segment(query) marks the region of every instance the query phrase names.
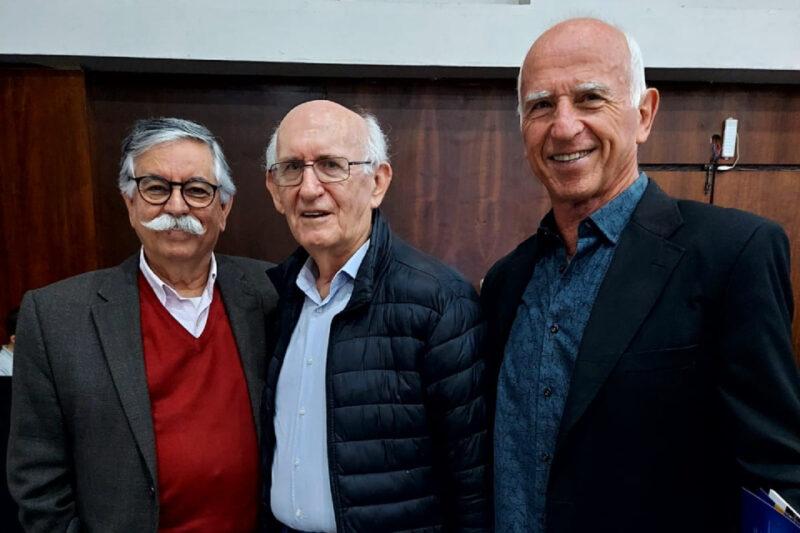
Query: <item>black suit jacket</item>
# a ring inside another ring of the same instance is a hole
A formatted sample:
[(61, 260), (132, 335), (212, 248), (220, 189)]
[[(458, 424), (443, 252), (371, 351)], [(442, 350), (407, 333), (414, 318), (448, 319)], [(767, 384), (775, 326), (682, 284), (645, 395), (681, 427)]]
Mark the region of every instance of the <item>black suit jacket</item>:
[[(117, 267), (83, 274), (25, 294), (17, 326), (8, 464), (9, 487), (20, 506), (21, 521), (28, 532), (86, 531), (111, 532), (156, 532), (159, 521), (159, 500), (155, 440), (141, 338), (138, 280), (138, 254)], [(240, 356), (257, 427), (265, 367), (266, 343), (265, 315), (274, 307), (277, 296), (266, 276), (267, 263), (217, 254), (217, 282)]]
[[(740, 486), (774, 488), (796, 503), (800, 501), (800, 378), (791, 348), (792, 293), (790, 288), (788, 241), (778, 225), (744, 212), (669, 198), (652, 180), (624, 232), (595, 302), (582, 339), (561, 424), (547, 492), (547, 531), (725, 531), (736, 527)], [(483, 283), (482, 300), (489, 327), (495, 384), (508, 334), (537, 259), (537, 239), (534, 235), (493, 267)], [(494, 445), (502, 446), (501, 430)]]

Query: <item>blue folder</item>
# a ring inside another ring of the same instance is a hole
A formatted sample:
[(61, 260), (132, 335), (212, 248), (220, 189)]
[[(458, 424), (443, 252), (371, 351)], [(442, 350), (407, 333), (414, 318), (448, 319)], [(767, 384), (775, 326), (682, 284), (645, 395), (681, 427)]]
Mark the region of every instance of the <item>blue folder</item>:
[(774, 507), (765, 492), (754, 493), (742, 487), (741, 500), (741, 533), (800, 533), (800, 525), (783, 514)]

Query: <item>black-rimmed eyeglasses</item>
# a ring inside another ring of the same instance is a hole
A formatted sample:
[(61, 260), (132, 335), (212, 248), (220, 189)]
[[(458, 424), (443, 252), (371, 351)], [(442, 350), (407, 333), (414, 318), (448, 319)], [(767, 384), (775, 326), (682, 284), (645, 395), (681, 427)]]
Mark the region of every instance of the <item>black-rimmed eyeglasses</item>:
[(155, 205), (162, 205), (167, 203), (172, 194), (172, 189), (178, 187), (184, 200), (189, 207), (202, 208), (209, 206), (213, 201), (217, 190), (220, 186), (208, 182), (200, 178), (191, 178), (184, 182), (176, 182), (170, 181), (160, 176), (149, 175), (131, 178), (136, 183), (140, 196), (148, 203)]
[(301, 160), (289, 160), (276, 163), (269, 167), (269, 171), (275, 184), (282, 187), (293, 186), (301, 184), (305, 167), (312, 167), (317, 179), (324, 183), (332, 183), (347, 180), (350, 176), (350, 166), (372, 164), (372, 161), (350, 161), (344, 157), (326, 157), (307, 163)]

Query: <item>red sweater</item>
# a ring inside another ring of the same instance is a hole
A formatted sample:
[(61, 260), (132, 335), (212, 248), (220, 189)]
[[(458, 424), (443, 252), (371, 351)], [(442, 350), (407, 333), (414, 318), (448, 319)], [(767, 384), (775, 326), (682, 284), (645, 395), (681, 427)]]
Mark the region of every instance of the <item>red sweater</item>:
[(159, 531), (174, 533), (205, 532), (252, 532), (256, 529), (258, 508), (259, 470), (256, 430), (244, 373), (219, 290), (215, 288), (206, 326), (201, 336), (196, 339), (174, 319), (159, 301), (144, 277), (140, 273), (139, 286), (143, 346), (156, 444), (160, 514)]

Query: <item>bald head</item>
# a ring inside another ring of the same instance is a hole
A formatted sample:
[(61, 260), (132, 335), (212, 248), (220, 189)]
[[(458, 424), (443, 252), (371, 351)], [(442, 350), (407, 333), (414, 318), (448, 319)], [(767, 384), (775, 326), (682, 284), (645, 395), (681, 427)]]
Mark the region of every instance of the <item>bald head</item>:
[(336, 138), (357, 144), (361, 152), (358, 157), (371, 161), (373, 167), (389, 162), (386, 139), (375, 117), (367, 113), (359, 114), (335, 102), (327, 100), (314, 100), (298, 105), (287, 113), (273, 133), (266, 150), (265, 159), (267, 169), (278, 160), (278, 151), (281, 138), (285, 135), (293, 135), (297, 134), (307, 137), (317, 136), (324, 131)]
[(636, 42), (630, 35), (603, 21), (591, 18), (576, 18), (564, 21), (553, 26), (544, 32), (531, 46), (520, 69), (518, 80), (518, 98), (520, 117), (526, 96), (522, 91), (525, 76), (538, 67), (537, 60), (546, 60), (553, 59), (583, 50), (591, 49), (614, 62), (618, 67), (617, 74), (630, 89), (630, 102), (633, 107), (637, 107), (646, 89), (643, 63), (640, 48)]

